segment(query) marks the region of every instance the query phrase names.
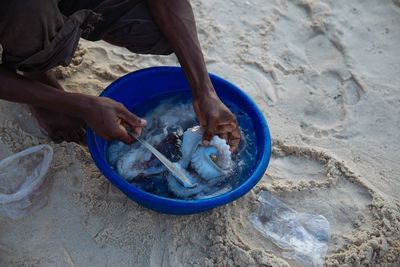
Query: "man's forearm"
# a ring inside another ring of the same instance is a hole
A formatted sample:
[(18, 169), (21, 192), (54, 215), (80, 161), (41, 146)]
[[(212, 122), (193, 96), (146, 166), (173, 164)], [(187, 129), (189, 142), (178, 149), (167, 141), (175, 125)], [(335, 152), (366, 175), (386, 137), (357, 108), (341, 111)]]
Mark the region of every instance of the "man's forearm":
[(195, 21), (191, 5), (189, 0), (148, 0), (149, 6), (155, 21), (158, 24), (175, 53), (180, 63), (183, 68), (192, 90), (194, 98), (216, 94), (211, 84), (206, 68), (203, 55), (201, 49), (197, 35)]
[(80, 116), (87, 101), (86, 99), (79, 94), (70, 93), (60, 90), (55, 90), (46, 85), (26, 78), (19, 75), (0, 66), (0, 99), (37, 106), (39, 107), (73, 116)]

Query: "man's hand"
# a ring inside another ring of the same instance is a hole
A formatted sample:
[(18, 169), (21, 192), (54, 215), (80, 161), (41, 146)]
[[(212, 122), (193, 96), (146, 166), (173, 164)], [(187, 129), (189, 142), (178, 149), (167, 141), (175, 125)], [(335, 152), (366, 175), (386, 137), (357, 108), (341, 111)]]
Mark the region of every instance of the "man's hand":
[(0, 99), (16, 102), (23, 103), (55, 112), (64, 114), (85, 121), (98, 135), (107, 140), (119, 139), (127, 143), (131, 143), (135, 140), (128, 133), (125, 126), (133, 130), (135, 135), (140, 135), (142, 130), (146, 125), (146, 121), (139, 118), (130, 112), (121, 104), (111, 99), (103, 97), (95, 97), (82, 94), (67, 92), (37, 81), (31, 80), (5, 68), (0, 65)]
[(216, 94), (209, 78), (197, 34), (194, 16), (191, 5), (189, 0), (148, 0), (149, 7), (154, 19), (162, 31), (165, 37), (169, 42), (179, 61), (184, 70), (186, 76), (192, 91), (194, 108), (198, 119), (205, 130), (204, 139), (209, 142), (213, 135), (218, 135), (227, 140), (230, 146), (232, 151), (236, 151), (240, 140), (240, 133), (236, 119), (226, 106), (220, 100)]
[(211, 96), (198, 98), (193, 101), (193, 106), (197, 117), (200, 123), (201, 127), (205, 130), (203, 136), (203, 140), (205, 143), (209, 142), (214, 135), (217, 135), (226, 140), (230, 146), (230, 150), (234, 152), (236, 151), (240, 142), (240, 132), (237, 121), (235, 117), (232, 113), (221, 101), (215, 93)]
[(140, 135), (142, 130), (146, 125), (146, 121), (138, 117), (126, 109), (125, 106), (111, 99), (103, 97), (90, 97), (90, 102), (84, 115), (85, 122), (94, 130), (94, 132), (105, 140), (113, 140), (117, 139), (129, 144), (135, 140), (127, 131), (126, 126), (133, 130), (135, 135)]

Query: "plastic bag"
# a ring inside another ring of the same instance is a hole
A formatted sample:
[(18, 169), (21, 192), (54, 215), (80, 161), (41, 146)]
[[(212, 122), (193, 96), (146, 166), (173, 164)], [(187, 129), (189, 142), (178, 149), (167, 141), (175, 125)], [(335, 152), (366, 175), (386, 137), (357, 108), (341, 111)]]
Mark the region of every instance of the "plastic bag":
[(281, 256), (291, 259), (304, 266), (322, 266), (326, 255), (330, 238), (330, 225), (328, 220), (322, 215), (314, 215), (297, 212), (289, 207), (284, 203), (267, 192), (262, 192), (258, 199), (260, 203), (258, 210), (250, 215), (250, 220), (258, 231), (259, 231), (267, 238), (284, 250)]
[(43, 187), (43, 183), (53, 157), (53, 150), (51, 146), (45, 145), (39, 145), (27, 149), (15, 154), (0, 161), (0, 213), (14, 219), (20, 218), (44, 206), (47, 202), (47, 197), (44, 193)]

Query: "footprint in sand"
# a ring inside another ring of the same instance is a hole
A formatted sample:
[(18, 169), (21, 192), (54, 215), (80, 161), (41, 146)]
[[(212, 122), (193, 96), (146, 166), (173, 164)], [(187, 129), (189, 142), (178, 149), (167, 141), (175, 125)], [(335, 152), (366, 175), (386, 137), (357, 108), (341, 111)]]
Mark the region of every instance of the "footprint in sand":
[(261, 106), (269, 105), (277, 100), (278, 98), (276, 90), (270, 80), (273, 80), (270, 73), (267, 73), (259, 68), (257, 65), (251, 64), (236, 67), (222, 63), (210, 63), (209, 66), (209, 70), (214, 73), (228, 80), (236, 85), (250, 95), (255, 102)]
[(315, 160), (304, 157), (300, 157), (295, 155), (290, 155), (282, 157), (272, 157), (270, 162), (270, 166), (268, 171), (268, 175), (271, 179), (279, 181), (293, 181), (291, 180), (300, 181), (300, 180), (307, 181), (316, 181), (324, 179), (326, 175), (326, 171), (321, 163)]
[(358, 103), (361, 99), (362, 95), (364, 94), (364, 90), (360, 83), (353, 77), (343, 82), (344, 89), (345, 95), (345, 103), (348, 105), (354, 105)]
[(309, 189), (299, 191), (283, 192), (278, 193), (278, 197), (292, 208), (299, 212), (323, 215), (330, 223), (332, 236), (332, 240), (330, 246), (330, 252), (342, 246), (346, 242), (343, 238), (343, 234), (349, 234), (354, 230), (366, 230), (373, 227), (372, 215), (368, 207), (372, 202), (372, 197), (366, 189), (347, 180), (346, 177), (341, 177), (339, 182), (336, 186), (329, 188), (323, 188), (315, 190)]
[(309, 81), (307, 87), (308, 91), (308, 95), (305, 96), (302, 114), (303, 112), (302, 120), (300, 126), (303, 133), (319, 138), (341, 131), (343, 123), (346, 119), (347, 115), (347, 111), (344, 99), (344, 93), (341, 87), (341, 83), (337, 78), (337, 74), (332, 72), (328, 72), (321, 75), (317, 75), (308, 77)]
[(302, 111), (304, 115), (301, 121), (300, 126), (303, 133), (318, 138), (324, 137), (332, 135), (334, 137), (339, 136), (345, 127), (345, 125), (348, 120), (349, 110), (361, 100), (364, 93), (364, 89), (357, 80), (353, 76), (345, 81), (339, 80), (336, 72), (326, 72), (311, 79), (310, 85), (308, 88), (310, 93), (307, 95), (306, 104)]
[[(274, 67), (277, 71), (278, 79), (283, 88), (280, 92), (280, 97), (289, 101), (294, 101), (302, 103), (303, 108), (292, 115), (298, 121), (303, 134), (317, 138), (343, 136), (351, 109), (350, 106), (355, 105), (361, 100), (364, 92), (363, 88), (348, 66), (348, 60), (345, 56), (344, 46), (340, 42), (340, 33), (333, 28), (325, 29), (326, 18), (331, 14), (328, 6), (311, 2), (296, 3), (288, 1), (288, 11), (297, 19), (291, 20), (283, 16), (276, 24), (270, 40), (270, 52), (275, 62)], [(311, 28), (304, 25), (310, 22)]]
[(304, 118), (300, 125), (303, 133), (319, 138), (330, 135), (334, 135), (343, 130), (343, 126), (348, 116), (348, 106), (357, 104), (361, 99), (364, 92), (363, 88), (356, 78), (351, 74), (346, 65), (345, 59), (341, 50), (324, 35), (320, 34), (309, 40), (306, 44), (305, 49), (307, 58), (314, 71), (318, 74), (307, 77), (310, 87), (309, 95), (307, 98), (308, 103), (303, 110)]
[(372, 197), (365, 188), (362, 187), (347, 180), (346, 177), (342, 176), (337, 185), (331, 188), (324, 188), (316, 190), (307, 189), (302, 191), (282, 192), (279, 194), (285, 202), (298, 211), (324, 215), (330, 222), (334, 233), (344, 233), (360, 227), (367, 228), (366, 222), (367, 222), (371, 215), (368, 207), (372, 201)]
[(292, 146), (285, 146), (278, 141), (274, 141), (274, 144), (271, 158), (267, 173), (265, 175), (267, 176), (266, 183), (273, 186), (285, 188), (288, 186), (294, 190), (305, 188), (329, 187), (337, 183), (339, 179), (337, 173), (336, 161), (328, 155), (322, 152), (318, 152), (311, 148)]
[(311, 148), (292, 146), (286, 146), (279, 143), (274, 148), (273, 154), (269, 168), (266, 175), (268, 178), (263, 180), (275, 191), (277, 196), (291, 207), (300, 212), (304, 212), (314, 214), (320, 214), (326, 217), (330, 223), (332, 232), (334, 236), (330, 249), (331, 250), (343, 245), (344, 241), (341, 236), (350, 232), (356, 229), (361, 230), (371, 228), (373, 223), (372, 215), (369, 207), (374, 199), (366, 187), (362, 186), (357, 177), (342, 164), (344, 163), (337, 160), (323, 152)]
[(305, 48), (306, 57), (315, 71), (320, 74), (329, 71), (337, 73), (342, 80), (346, 80), (352, 77), (346, 66), (346, 63), (342, 53), (325, 35), (319, 34), (307, 41)]

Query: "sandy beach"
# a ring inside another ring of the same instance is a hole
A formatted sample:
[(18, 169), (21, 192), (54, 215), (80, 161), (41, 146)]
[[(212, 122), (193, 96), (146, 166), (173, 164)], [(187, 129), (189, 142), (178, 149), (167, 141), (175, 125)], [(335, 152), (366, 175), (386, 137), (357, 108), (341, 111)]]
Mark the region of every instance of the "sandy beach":
[[(261, 0), (206, 1), (192, 0), (193, 7), (208, 70), (236, 84), (255, 100), (268, 122), (273, 140), (273, 152), (269, 167), (263, 178), (251, 192), (233, 203), (202, 214), (178, 217), (155, 213), (136, 204), (108, 182), (95, 166), (86, 148), (72, 143), (54, 144), (42, 134), (28, 107), (0, 100), (0, 159), (37, 144), (50, 144), (54, 150), (54, 158), (47, 176), (48, 203), (45, 207), (18, 221), (0, 216), (0, 266), (275, 266), (299, 266), (282, 256), (280, 249), (255, 229), (247, 217), (257, 209), (257, 196), (263, 189), (270, 192), (296, 210), (325, 216), (330, 223), (332, 235), (324, 266), (400, 266), (400, 45), (400, 4), (398, 0), (367, 1)], [(105, 43), (82, 40), (70, 66), (54, 70), (66, 90), (97, 95), (114, 80), (132, 71), (151, 66), (179, 65), (175, 56), (148, 56), (132, 54), (128, 50)]]

